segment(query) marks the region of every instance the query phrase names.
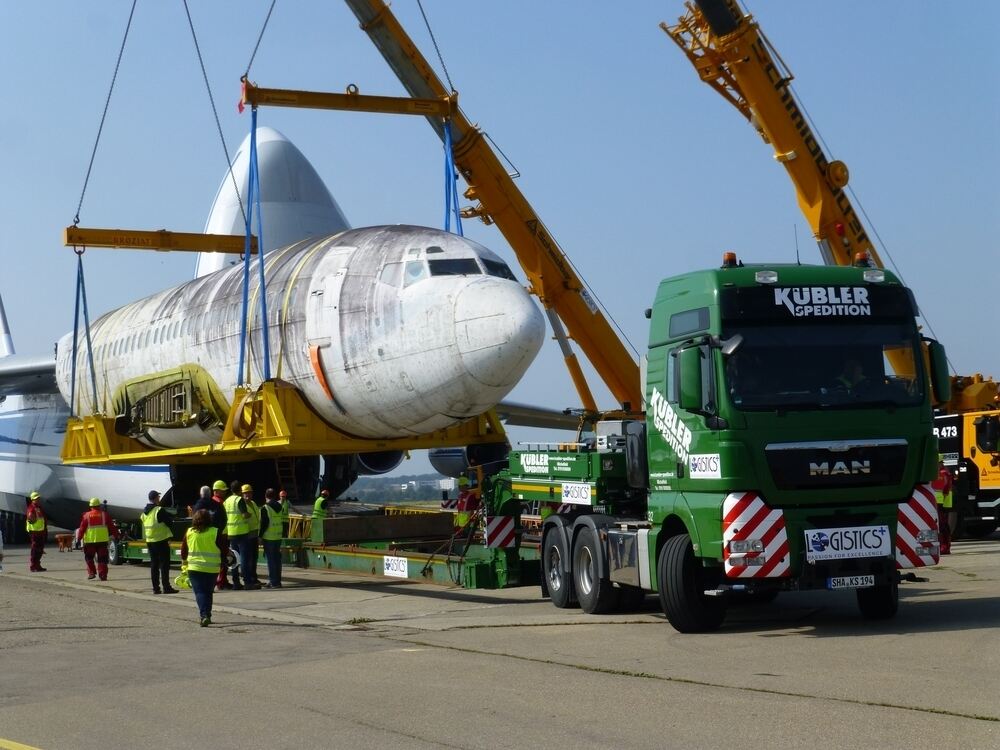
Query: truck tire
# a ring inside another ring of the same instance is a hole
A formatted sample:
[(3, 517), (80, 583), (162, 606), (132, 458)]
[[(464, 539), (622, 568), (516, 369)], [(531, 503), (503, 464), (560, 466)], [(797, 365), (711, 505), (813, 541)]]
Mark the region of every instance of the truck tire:
[(869, 588), (858, 589), (856, 593), (859, 610), (864, 618), (873, 620), (884, 619), (890, 619), (896, 615), (898, 608), (898, 583), (894, 574), (890, 583)]
[(723, 599), (704, 595), (706, 577), (700, 564), (694, 556), (689, 534), (680, 534), (667, 540), (661, 552), (657, 567), (659, 596), (662, 608), (668, 620), (675, 629), (682, 633), (710, 632), (719, 629), (725, 617), (726, 609)]
[(572, 578), (563, 568), (563, 563), (568, 553), (563, 544), (561, 535), (555, 529), (551, 529), (544, 535), (543, 542), (542, 564), (543, 568), (543, 592), (547, 589), (548, 595), (553, 605), (559, 608), (570, 608), (575, 602)]
[(573, 581), (577, 598), (582, 609), (589, 614), (602, 614), (615, 610), (619, 601), (619, 592), (609, 580), (601, 579), (599, 573), (598, 557), (602, 551), (593, 530), (585, 525), (579, 532), (573, 545)]

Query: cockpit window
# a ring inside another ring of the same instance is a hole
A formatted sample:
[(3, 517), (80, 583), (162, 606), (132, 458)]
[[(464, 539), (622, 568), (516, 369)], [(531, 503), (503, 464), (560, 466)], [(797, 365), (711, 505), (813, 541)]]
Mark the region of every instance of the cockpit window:
[(429, 277), (426, 265), (422, 260), (406, 261), (404, 272), (404, 288), (422, 280)]
[(387, 263), (382, 269), (379, 280), (383, 283), (395, 287), (399, 285), (403, 264), (398, 263)]
[(430, 268), (430, 272), (431, 276), (459, 275), (480, 275), (482, 272), (474, 258), (454, 258), (450, 259), (433, 259), (428, 261)]
[(481, 258), (484, 263), (487, 273), (491, 276), (517, 281), (515, 277), (508, 266), (503, 262), (491, 260), (487, 258)]

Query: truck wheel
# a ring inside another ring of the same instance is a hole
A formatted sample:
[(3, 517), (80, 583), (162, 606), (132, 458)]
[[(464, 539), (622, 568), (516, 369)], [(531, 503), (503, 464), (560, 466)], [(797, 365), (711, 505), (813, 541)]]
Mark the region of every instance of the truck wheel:
[(667, 540), (661, 552), (657, 567), (659, 596), (662, 608), (668, 620), (675, 629), (683, 633), (706, 632), (718, 629), (725, 618), (725, 602), (720, 598), (708, 597), (703, 593), (706, 588), (704, 570), (694, 556), (689, 534), (680, 534)]
[(898, 609), (898, 582), (893, 574), (893, 579), (890, 583), (869, 588), (860, 589), (856, 592), (859, 609), (863, 617), (867, 619), (889, 619), (894, 617)]
[(634, 612), (642, 609), (645, 599), (646, 591), (641, 588), (633, 586), (623, 585), (618, 588), (619, 594), (619, 599), (618, 610), (624, 612)]
[(572, 606), (575, 600), (571, 576), (566, 573), (563, 568), (563, 562), (567, 553), (562, 544), (561, 535), (553, 529), (545, 534), (543, 544), (543, 570), (544, 586), (547, 590), (552, 604), (558, 608), (567, 608)]
[(114, 539), (110, 539), (108, 543), (108, 561), (110, 565), (120, 565), (124, 563), (121, 546), (119, 542)]
[(589, 614), (602, 614), (614, 610), (618, 603), (619, 593), (609, 580), (599, 578), (598, 556), (602, 553), (594, 533), (588, 526), (580, 530), (574, 543), (573, 560), (573, 578), (576, 594), (582, 609)]

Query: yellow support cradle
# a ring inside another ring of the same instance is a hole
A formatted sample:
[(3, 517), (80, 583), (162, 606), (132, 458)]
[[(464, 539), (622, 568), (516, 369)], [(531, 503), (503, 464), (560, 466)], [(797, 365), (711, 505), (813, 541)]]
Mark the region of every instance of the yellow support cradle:
[(346, 435), (329, 426), (307, 405), (296, 388), (287, 382), (272, 379), (253, 389), (237, 388), (221, 441), (213, 444), (175, 449), (153, 449), (134, 439), (114, 433), (114, 419), (99, 414), (69, 419), (61, 453), (62, 462), (72, 464), (204, 464), (278, 456), (325, 455), (375, 451), (423, 449), (460, 446), (476, 443), (504, 443), (506, 434), (494, 410), (451, 427), (423, 435), (400, 438), (363, 438)]

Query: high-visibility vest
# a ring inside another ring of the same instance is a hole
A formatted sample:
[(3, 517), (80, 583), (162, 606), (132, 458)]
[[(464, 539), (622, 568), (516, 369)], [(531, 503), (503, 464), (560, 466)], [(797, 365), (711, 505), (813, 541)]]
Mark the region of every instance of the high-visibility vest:
[(252, 500), (245, 500), (250, 517), (247, 519), (249, 532), (251, 535), (255, 535), (259, 533), (260, 525), (260, 518), (261, 508), (256, 502)]
[(36, 517), (35, 521), (26, 520), (26, 528), (27, 532), (40, 532), (44, 531), (46, 522), (44, 517), (39, 513)]
[(266, 541), (276, 541), (282, 539), (282, 515), (280, 511), (275, 511), (270, 504), (266, 504), (263, 510), (267, 513), (268, 521), (268, 527), (263, 533), (261, 538)]
[(223, 504), (227, 517), (226, 534), (231, 537), (241, 535), (245, 535), (249, 533), (249, 520), (243, 516), (238, 507), (238, 504), (241, 499), (239, 495), (230, 495)]
[(313, 518), (326, 518), (326, 509), (322, 508), (322, 503), (327, 501), (327, 497), (319, 496), (314, 503)]
[(290, 502), (286, 499), (281, 501), (281, 513), (280, 513), (282, 524), (288, 524), (290, 520)]
[(209, 527), (199, 532), (190, 527), (186, 532), (186, 541), (188, 550), (187, 565), (189, 571), (215, 574), (219, 572), (221, 563), (221, 555), (217, 544), (218, 530), (214, 527)]
[(937, 478), (930, 484), (934, 491), (937, 504), (946, 509), (952, 508), (953, 504), (953, 495), (952, 491), (945, 492), (944, 489), (947, 486), (949, 477), (945, 476), (944, 470), (939, 473)]
[(106, 525), (106, 515), (104, 511), (95, 509), (87, 512), (84, 517), (87, 519), (88, 525), (83, 537), (83, 542), (86, 544), (108, 542), (110, 537), (108, 529)]
[(172, 537), (172, 532), (169, 526), (157, 520), (161, 509), (159, 506), (154, 506), (149, 512), (141, 515), (144, 533), (144, 540), (148, 543), (153, 543), (166, 540)]

